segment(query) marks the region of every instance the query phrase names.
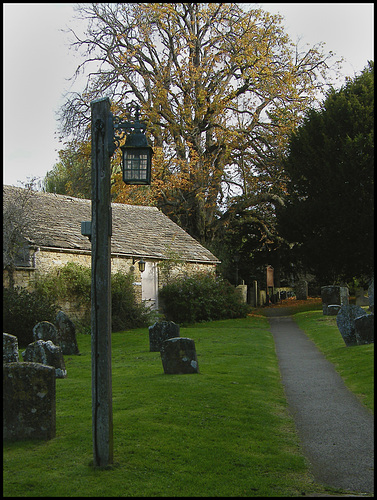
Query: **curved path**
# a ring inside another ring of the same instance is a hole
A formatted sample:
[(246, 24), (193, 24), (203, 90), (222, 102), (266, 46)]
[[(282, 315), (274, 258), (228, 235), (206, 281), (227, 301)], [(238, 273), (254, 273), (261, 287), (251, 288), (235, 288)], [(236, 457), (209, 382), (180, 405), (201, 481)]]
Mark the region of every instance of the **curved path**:
[(289, 316), (291, 310), (282, 308), (265, 309), (274, 339), (283, 383), (290, 411), (294, 419), (304, 452), (311, 465), (312, 471), (316, 480), (329, 486), (360, 493), (372, 493), (374, 489), (374, 418), (372, 413), (362, 405), (348, 389), (332, 365), (317, 348), (314, 344)]

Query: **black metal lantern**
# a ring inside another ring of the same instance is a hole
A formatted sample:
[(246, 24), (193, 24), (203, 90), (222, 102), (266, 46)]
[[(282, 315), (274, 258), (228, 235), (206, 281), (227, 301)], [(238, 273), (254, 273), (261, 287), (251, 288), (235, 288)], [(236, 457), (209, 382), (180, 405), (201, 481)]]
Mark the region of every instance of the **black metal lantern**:
[(133, 258), (133, 265), (137, 262), (138, 262), (138, 266), (140, 273), (143, 273), (145, 271), (146, 263), (142, 258), (138, 261), (138, 258), (134, 257)]
[(123, 180), (126, 184), (135, 185), (150, 185), (151, 181), (151, 160), (153, 153), (153, 149), (148, 144), (147, 139), (144, 133), (141, 129), (136, 129), (135, 131), (127, 136), (125, 144), (121, 146), (123, 161)]
[(139, 270), (142, 274), (145, 270), (146, 262), (142, 259), (140, 259), (140, 261), (138, 263)]
[[(114, 116), (110, 113), (109, 119), (111, 132), (109, 138), (109, 152), (111, 156), (119, 145), (122, 138), (126, 135), (126, 143), (121, 147), (122, 153), (122, 160), (123, 180), (126, 184), (137, 185), (150, 185), (151, 181), (151, 161), (153, 153), (153, 149), (149, 145), (145, 134), (146, 126), (145, 122), (139, 120), (139, 106), (135, 104), (135, 118), (133, 122), (123, 121), (118, 117)], [(128, 135), (125, 131), (129, 131)]]

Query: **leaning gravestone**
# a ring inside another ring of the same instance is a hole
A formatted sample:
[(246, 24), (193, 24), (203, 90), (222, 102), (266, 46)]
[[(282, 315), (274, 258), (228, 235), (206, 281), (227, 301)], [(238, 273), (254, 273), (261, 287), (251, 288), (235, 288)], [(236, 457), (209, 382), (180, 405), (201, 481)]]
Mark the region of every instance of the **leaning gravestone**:
[(35, 325), (33, 329), (33, 335), (34, 341), (41, 340), (46, 341), (51, 340), (54, 345), (59, 345), (58, 332), (57, 328), (53, 323), (46, 321), (42, 321)]
[(321, 291), (322, 305), (323, 315), (329, 315), (328, 306), (331, 305), (345, 305), (349, 303), (349, 292), (348, 287), (336, 286), (325, 286), (321, 287)]
[(170, 338), (176, 337), (180, 337), (180, 326), (170, 321), (161, 321), (156, 323), (148, 328), (149, 332), (150, 352), (159, 352), (164, 341)]
[(355, 333), (355, 319), (360, 317), (366, 315), (366, 313), (360, 306), (352, 305), (343, 305), (337, 315), (336, 319), (338, 328), (347, 346), (353, 346), (358, 344)]
[(372, 278), (371, 282), (368, 288), (369, 310), (372, 312), (374, 312), (374, 278)]
[(374, 343), (374, 314), (368, 314), (355, 318), (355, 335), (358, 345)]
[(23, 358), (25, 362), (38, 363), (54, 367), (56, 378), (66, 378), (67, 373), (61, 348), (55, 345), (49, 339), (48, 341), (38, 340), (28, 345), (26, 349), (22, 354)]
[(8, 363), (3, 365), (3, 439), (9, 441), (16, 441), (30, 439), (53, 439), (56, 434), (56, 389), (55, 372), (53, 367), (35, 363), (16, 362), (18, 363)]
[(196, 353), (195, 344), (193, 340), (185, 337), (169, 338), (163, 342), (160, 353), (164, 371), (165, 374), (184, 374), (199, 373), (198, 361)]
[(3, 364), (6, 363), (19, 362), (18, 344), (18, 340), (16, 336), (5, 333), (3, 333)]
[(79, 355), (79, 351), (76, 338), (75, 328), (74, 324), (63, 311), (59, 311), (56, 317), (55, 322), (58, 332), (58, 344), (61, 348), (64, 355)]

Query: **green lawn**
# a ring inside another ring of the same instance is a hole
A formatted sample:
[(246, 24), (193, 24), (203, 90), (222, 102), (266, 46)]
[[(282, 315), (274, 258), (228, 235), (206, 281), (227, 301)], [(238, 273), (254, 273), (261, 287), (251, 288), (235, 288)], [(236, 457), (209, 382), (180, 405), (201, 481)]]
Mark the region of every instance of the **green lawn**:
[(56, 379), (57, 395), (57, 437), (47, 442), (33, 441), (4, 444), (3, 496), (126, 496), (299, 496), (329, 491), (314, 482), (300, 448), (293, 421), (289, 414), (280, 377), (273, 339), (269, 331), (267, 318), (249, 317), (245, 319), (212, 322), (181, 329), (181, 335), (195, 339), (200, 374), (184, 375), (164, 375), (159, 353), (149, 352), (148, 329), (142, 329), (112, 334), (112, 351), (114, 442), (114, 465), (109, 471), (92, 468), (90, 336), (77, 335), (81, 356), (66, 356), (67, 379)]

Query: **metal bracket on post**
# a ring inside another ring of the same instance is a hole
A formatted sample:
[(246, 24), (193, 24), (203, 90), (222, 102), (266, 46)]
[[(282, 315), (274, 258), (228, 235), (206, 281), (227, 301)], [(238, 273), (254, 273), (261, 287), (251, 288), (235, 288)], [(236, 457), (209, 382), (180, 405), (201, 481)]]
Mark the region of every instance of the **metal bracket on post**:
[(88, 237), (91, 242), (92, 230), (92, 226), (91, 221), (84, 221), (82, 222), (81, 223), (81, 234), (84, 236)]
[(145, 134), (146, 128), (146, 123), (139, 120), (140, 115), (139, 111), (140, 109), (139, 105), (132, 102), (129, 107), (129, 111), (133, 108), (135, 108), (135, 117), (134, 121), (124, 121), (119, 117), (113, 115), (110, 111), (108, 118), (108, 129), (109, 133), (108, 138), (108, 145), (109, 155), (112, 156), (116, 149), (120, 147), (120, 142), (125, 136), (127, 131), (135, 130), (136, 131), (143, 131)]

